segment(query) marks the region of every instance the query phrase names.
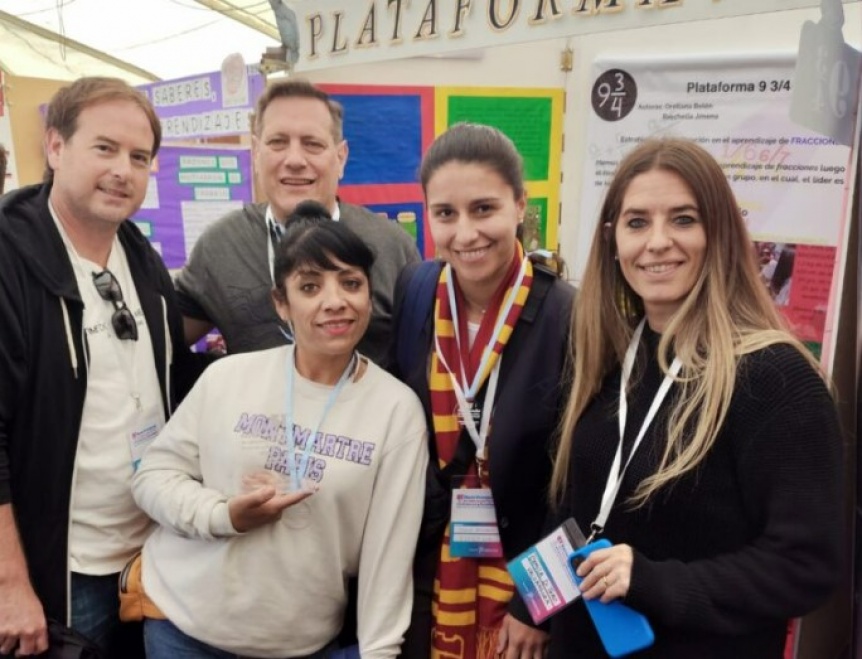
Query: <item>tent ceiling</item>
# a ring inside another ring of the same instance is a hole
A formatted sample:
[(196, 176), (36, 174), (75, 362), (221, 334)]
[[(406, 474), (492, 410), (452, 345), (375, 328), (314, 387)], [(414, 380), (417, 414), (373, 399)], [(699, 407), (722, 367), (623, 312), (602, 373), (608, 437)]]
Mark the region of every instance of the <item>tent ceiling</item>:
[[(171, 79), (218, 70), (224, 57), (238, 51), (248, 63), (258, 62), (266, 47), (278, 45), (273, 14), (267, 0), (0, 0), (0, 65), (10, 73), (21, 76), (72, 79), (87, 74), (121, 75), (133, 83), (142, 82), (149, 78)], [(83, 53), (74, 43), (64, 43), (64, 37), (87, 47)], [(27, 30), (28, 24), (41, 28), (34, 33)], [(51, 39), (51, 34), (60, 35), (58, 40)]]

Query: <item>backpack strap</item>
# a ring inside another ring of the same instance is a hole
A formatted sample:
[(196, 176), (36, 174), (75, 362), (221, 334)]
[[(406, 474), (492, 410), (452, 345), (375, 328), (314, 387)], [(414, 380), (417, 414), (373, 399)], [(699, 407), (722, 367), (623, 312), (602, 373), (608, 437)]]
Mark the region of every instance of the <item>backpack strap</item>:
[(557, 275), (543, 266), (533, 262), (533, 281), (528, 298), (521, 313), (521, 318), (530, 323), (534, 321), (543, 302), (554, 282), (558, 279)]
[(412, 273), (407, 284), (403, 300), (403, 304), (398, 327), (396, 363), (401, 374), (411, 373), (417, 358), (422, 357), (416, 349), (416, 339), (421, 333), (433, 309), (435, 298), (434, 293), (442, 266), (442, 262), (435, 260), (420, 262)]

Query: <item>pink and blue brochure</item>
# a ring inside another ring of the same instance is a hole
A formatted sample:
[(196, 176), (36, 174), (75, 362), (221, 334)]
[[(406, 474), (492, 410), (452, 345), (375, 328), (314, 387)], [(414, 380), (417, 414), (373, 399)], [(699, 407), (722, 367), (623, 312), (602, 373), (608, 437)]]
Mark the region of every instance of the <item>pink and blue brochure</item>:
[(569, 564), (571, 554), (577, 549), (564, 524), (508, 563), (508, 569), (535, 623), (540, 623), (567, 606), (580, 597), (580, 592)]

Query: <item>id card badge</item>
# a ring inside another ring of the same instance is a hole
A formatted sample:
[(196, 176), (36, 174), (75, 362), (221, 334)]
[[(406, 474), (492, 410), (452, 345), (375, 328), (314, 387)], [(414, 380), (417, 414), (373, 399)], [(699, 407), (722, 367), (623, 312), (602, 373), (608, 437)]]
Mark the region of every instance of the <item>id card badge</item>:
[(450, 525), (450, 553), (453, 558), (498, 558), (503, 556), (502, 547), (491, 490), (480, 486), (479, 480), (476, 476), (453, 477), (453, 483)]
[(156, 438), (163, 427), (163, 423), (158, 415), (153, 414), (139, 421), (128, 436), (133, 471), (137, 471), (141, 460), (145, 452)]
[(580, 597), (580, 591), (570, 568), (570, 556), (576, 548), (565, 523), (507, 564), (508, 570), (535, 623), (538, 624), (572, 603)]

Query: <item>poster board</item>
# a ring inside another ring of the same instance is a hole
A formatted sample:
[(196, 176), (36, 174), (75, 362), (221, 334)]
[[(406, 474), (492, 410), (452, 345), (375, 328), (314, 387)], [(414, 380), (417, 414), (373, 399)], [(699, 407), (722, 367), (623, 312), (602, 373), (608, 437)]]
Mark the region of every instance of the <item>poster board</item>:
[(416, 240), (420, 253), (427, 258), (434, 257), (434, 249), (425, 216), (424, 199), (418, 175), (422, 157), (435, 137), (457, 122), (466, 121), (488, 124), (498, 128), (512, 139), (524, 159), (528, 202), (525, 243), (529, 249), (543, 248), (558, 249), (559, 195), (564, 90), (547, 88), (342, 85), (322, 84), (322, 88), (345, 107), (344, 135), (349, 147), (348, 163), (339, 188), (339, 196), (346, 201), (365, 206), (399, 223)]
[(344, 177), (339, 184), (339, 197), (347, 202), (363, 206), (396, 222), (416, 241), (420, 254), (426, 257), (434, 256), (424, 214), (423, 192), (418, 181), (418, 171), (422, 155), (432, 142), (434, 135), (434, 98), (433, 87), (350, 85), (319, 85), (345, 108), (344, 135), (350, 149)]
[(250, 130), (249, 119), (257, 99), (265, 87), (265, 80), (256, 67), (243, 65), (232, 67), (227, 59), (221, 71), (143, 85), (137, 87), (148, 96), (162, 124), (163, 140), (172, 140), (215, 137), (248, 134)]
[(5, 93), (6, 85), (6, 80), (4, 72), (0, 69), (0, 143), (5, 149), (7, 153), (7, 159), (5, 179), (5, 188), (3, 185), (4, 192), (9, 192), (19, 186), (10, 115), (8, 100)]
[(168, 145), (162, 147), (154, 162), (146, 197), (140, 210), (132, 219), (159, 252), (169, 269), (180, 268), (186, 261), (196, 240), (207, 226), (232, 210), (237, 210), (252, 200), (251, 155), (247, 149), (239, 149)]
[(436, 92), (437, 104), (436, 133), (440, 134), (453, 124), (463, 121), (483, 123), (496, 127), (512, 140), (524, 160), (524, 175), (528, 200), (525, 216), (524, 245), (530, 251), (540, 248), (558, 250), (559, 190), (561, 178), (562, 128), (564, 92), (560, 89), (516, 88), (439, 87)]
[[(841, 278), (839, 265), (846, 242), (848, 203), (853, 181), (849, 175), (853, 155), (850, 148), (791, 122), (789, 113), (795, 56), (776, 56), (675, 58), (603, 59), (595, 63), (591, 84), (591, 112), (587, 127), (587, 142), (575, 273), (581, 274), (604, 192), (621, 157), (645, 137), (669, 135), (693, 139), (713, 155), (722, 166), (736, 196), (750, 233), (764, 251), (764, 280), (777, 276), (777, 260), (793, 255), (790, 278), (772, 292), (794, 333), (828, 364), (837, 315), (836, 290)], [(765, 254), (769, 249), (776, 262)]]

